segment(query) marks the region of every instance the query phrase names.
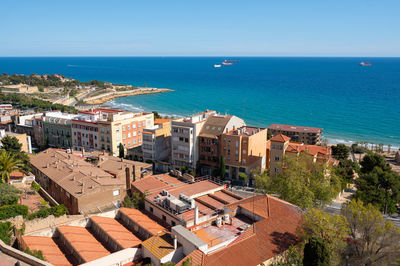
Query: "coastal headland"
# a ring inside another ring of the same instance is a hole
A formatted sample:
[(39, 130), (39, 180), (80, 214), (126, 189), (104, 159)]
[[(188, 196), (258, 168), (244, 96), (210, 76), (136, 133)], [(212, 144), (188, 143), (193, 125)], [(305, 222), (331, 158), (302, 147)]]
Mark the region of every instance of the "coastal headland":
[(160, 88), (135, 87), (135, 89), (126, 91), (115, 91), (109, 92), (91, 97), (87, 97), (83, 99), (82, 100), (87, 104), (102, 104), (113, 99), (121, 97), (140, 95), (149, 94), (153, 94), (167, 92), (172, 91), (174, 91), (170, 89)]
[(103, 81), (93, 80), (84, 82), (57, 74), (43, 75), (32, 74), (28, 76), (15, 74), (11, 75), (4, 74), (0, 74), (0, 88), (2, 93), (11, 94), (23, 95), (27, 94), (31, 97), (50, 102), (54, 104), (60, 104), (73, 107), (79, 107), (79, 108), (102, 104), (115, 98), (138, 95), (161, 93), (171, 91), (172, 89), (147, 87), (135, 87), (131, 85), (117, 84)]

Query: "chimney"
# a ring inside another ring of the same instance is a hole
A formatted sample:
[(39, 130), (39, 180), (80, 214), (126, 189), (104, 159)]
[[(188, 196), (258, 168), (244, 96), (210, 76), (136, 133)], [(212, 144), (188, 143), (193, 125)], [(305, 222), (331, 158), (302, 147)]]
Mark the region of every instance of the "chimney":
[(132, 167), (133, 178), (132, 179), (133, 182), (136, 181), (136, 172), (135, 168), (136, 168), (134, 164)]
[(127, 167), (125, 168), (126, 180), (126, 189), (129, 190), (131, 189), (131, 184), (130, 171), (129, 167)]
[(194, 225), (197, 225), (198, 223), (199, 214), (198, 205), (195, 206), (195, 210), (194, 213), (195, 211), (194, 220)]
[(140, 177), (142, 179), (144, 175), (143, 172), (143, 167), (140, 168), (140, 174), (141, 172)]
[(175, 234), (173, 237), (174, 250), (178, 249), (177, 248), (177, 238)]

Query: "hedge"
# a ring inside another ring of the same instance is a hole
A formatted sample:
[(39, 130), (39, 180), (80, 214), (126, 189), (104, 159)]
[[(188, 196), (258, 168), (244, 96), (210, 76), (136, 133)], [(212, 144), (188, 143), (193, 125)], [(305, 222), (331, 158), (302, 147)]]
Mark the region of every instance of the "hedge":
[(32, 220), (36, 218), (45, 218), (49, 216), (49, 215), (53, 215), (57, 217), (61, 216), (68, 213), (68, 212), (67, 208), (63, 205), (60, 205), (49, 208), (44, 208), (40, 210), (30, 214), (27, 217), (28, 220)]
[(0, 220), (2, 220), (18, 216), (19, 215), (23, 215), (21, 216), (26, 217), (28, 214), (28, 206), (24, 205), (16, 204), (12, 204), (14, 205), (8, 205), (0, 207)]

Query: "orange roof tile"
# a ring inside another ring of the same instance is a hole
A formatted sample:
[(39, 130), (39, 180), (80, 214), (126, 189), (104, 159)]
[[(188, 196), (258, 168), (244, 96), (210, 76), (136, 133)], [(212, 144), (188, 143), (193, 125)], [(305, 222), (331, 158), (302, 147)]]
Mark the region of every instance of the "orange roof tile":
[(280, 135), (277, 135), (271, 138), (270, 141), (278, 142), (282, 142), (282, 143), (286, 142), (290, 140), (290, 138), (282, 134), (278, 134)]
[(71, 265), (71, 264), (68, 260), (65, 255), (60, 249), (56, 243), (53, 239), (49, 237), (37, 236), (22, 236), (23, 241), (26, 245), (31, 251), (36, 250), (38, 250), (42, 251), (43, 256), (45, 257), (46, 261), (54, 265)]
[(95, 224), (106, 234), (115, 242), (119, 244), (123, 249), (127, 248), (136, 247), (140, 245), (142, 241), (138, 238), (131, 232), (122, 225), (116, 220), (112, 218), (96, 216), (93, 216), (89, 219)]
[(121, 213), (126, 216), (132, 221), (139, 226), (153, 235), (155, 235), (167, 229), (164, 229), (166, 228), (162, 226), (156, 222), (139, 210), (122, 207), (122, 208), (119, 209), (120, 213)]
[(172, 252), (174, 251), (173, 240), (170, 234), (162, 233), (164, 234), (157, 235), (152, 237), (148, 239), (142, 243), (142, 247), (146, 249), (151, 252), (154, 256), (160, 259), (166, 256)]
[(170, 119), (155, 119), (154, 122), (154, 124), (162, 124), (170, 121)]
[(87, 262), (109, 255), (110, 253), (85, 227), (71, 226), (58, 226), (57, 229), (60, 233), (69, 243), (74, 250), (74, 251), (78, 253), (81, 258), (86, 262)]

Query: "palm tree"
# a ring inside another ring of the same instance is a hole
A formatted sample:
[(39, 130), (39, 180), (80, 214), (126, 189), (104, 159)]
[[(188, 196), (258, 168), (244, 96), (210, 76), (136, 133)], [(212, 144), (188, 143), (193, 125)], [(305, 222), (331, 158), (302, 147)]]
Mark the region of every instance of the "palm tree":
[(21, 171), (23, 167), (23, 162), (20, 160), (16, 158), (14, 154), (10, 153), (3, 149), (1, 149), (0, 152), (0, 177), (2, 182), (8, 183), (8, 180), (12, 171)]

